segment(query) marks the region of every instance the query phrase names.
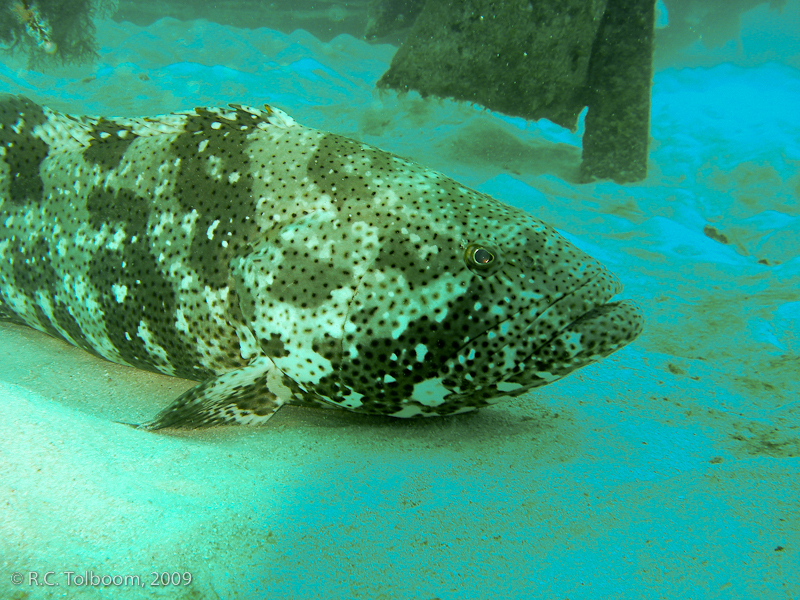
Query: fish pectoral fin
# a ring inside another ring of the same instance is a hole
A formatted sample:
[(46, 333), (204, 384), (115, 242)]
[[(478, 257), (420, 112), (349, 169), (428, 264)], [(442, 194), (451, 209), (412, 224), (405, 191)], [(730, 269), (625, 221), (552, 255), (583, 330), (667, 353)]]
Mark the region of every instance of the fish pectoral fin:
[(139, 429), (156, 430), (167, 428), (201, 428), (220, 425), (261, 425), (267, 422), (281, 406), (292, 401), (295, 384), (266, 358), (244, 367), (218, 376), (189, 389), (149, 423), (138, 425)]

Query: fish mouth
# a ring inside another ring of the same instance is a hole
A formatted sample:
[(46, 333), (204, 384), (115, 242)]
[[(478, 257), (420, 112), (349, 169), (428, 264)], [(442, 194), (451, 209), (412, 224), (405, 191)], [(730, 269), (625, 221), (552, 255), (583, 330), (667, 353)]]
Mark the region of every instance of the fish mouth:
[[(553, 299), (548, 306), (531, 305), (498, 322), (460, 348), (458, 354), (450, 359), (446, 375), (450, 375), (455, 394), (479, 398), (488, 405), (507, 397), (513, 397), (557, 380), (577, 369), (600, 359), (623, 347), (638, 336), (643, 326), (642, 311), (630, 300), (613, 300), (623, 289), (617, 277), (596, 262), (592, 274), (572, 289)], [(457, 362), (471, 369), (470, 376), (452, 377)]]
[(629, 300), (612, 301), (623, 289), (615, 275), (605, 270), (599, 273), (556, 301), (529, 324), (524, 323), (524, 312), (515, 316), (516, 325), (520, 328), (519, 338), (524, 341), (516, 353), (517, 358), (515, 366), (496, 382), (498, 389), (517, 395), (530, 389), (559, 379), (577, 369), (607, 356), (633, 341), (642, 331), (644, 322), (643, 313), (635, 303)]

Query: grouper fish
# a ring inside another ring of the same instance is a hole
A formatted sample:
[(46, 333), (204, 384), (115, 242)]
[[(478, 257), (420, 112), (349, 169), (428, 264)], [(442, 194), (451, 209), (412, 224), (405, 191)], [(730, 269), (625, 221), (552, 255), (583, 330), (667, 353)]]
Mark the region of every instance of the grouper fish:
[(141, 428), (152, 429), (264, 423), (283, 405), (332, 406), (363, 413), (401, 417), (448, 415), (475, 410), (552, 382), (625, 346), (641, 332), (642, 312), (631, 301), (610, 301), (622, 290), (618, 278), (539, 219), (412, 162), (351, 139), (299, 125), (281, 110), (240, 105), (197, 109), (150, 118), (104, 118), (63, 115), (19, 96), (0, 96), (0, 315), (60, 338), (110, 361), (199, 382)]

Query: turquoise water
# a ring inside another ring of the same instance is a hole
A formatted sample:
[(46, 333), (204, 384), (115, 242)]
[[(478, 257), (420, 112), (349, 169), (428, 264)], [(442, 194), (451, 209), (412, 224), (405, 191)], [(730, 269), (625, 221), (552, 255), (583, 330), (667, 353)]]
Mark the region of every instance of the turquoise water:
[[(580, 136), (546, 122), (528, 123), (461, 103), (379, 94), (373, 88), (396, 49), (342, 35), (325, 44), (304, 31), (240, 30), (202, 21), (161, 20), (146, 27), (108, 21), (99, 25), (100, 58), (95, 64), (36, 72), (11, 59), (0, 65), (0, 91), (22, 94), (65, 113), (139, 116), (231, 102), (277, 105), (305, 125), (344, 134), (412, 159), (536, 215), (612, 269), (645, 311), (647, 326), (640, 339), (611, 357), (512, 402), (460, 417), (406, 422), (287, 406), (262, 429), (233, 428), (165, 435), (136, 431), (117, 423), (145, 421), (192, 384), (110, 364), (21, 326), (0, 326), (0, 595), (4, 598), (536, 598), (800, 598), (800, 436), (800, 384), (800, 73), (786, 24), (799, 13), (792, 3), (777, 22), (764, 5), (744, 15), (740, 43), (709, 50), (698, 44), (663, 62), (654, 75), (649, 176), (640, 184), (575, 184), (572, 177), (580, 156)], [(65, 572), (139, 576), (142, 585), (70, 585)], [(49, 572), (56, 587), (11, 584), (12, 573)], [(151, 587), (151, 573), (191, 573), (191, 585)]]

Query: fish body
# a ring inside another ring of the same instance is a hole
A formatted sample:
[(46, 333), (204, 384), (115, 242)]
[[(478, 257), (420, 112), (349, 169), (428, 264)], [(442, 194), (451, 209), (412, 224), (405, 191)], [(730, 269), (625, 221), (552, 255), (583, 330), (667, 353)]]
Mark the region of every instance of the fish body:
[(638, 335), (644, 321), (632, 302), (609, 302), (622, 289), (616, 277), (545, 223), (424, 167), (354, 140), (299, 125), (277, 108), (204, 108), (152, 118), (100, 118), (63, 115), (21, 97), (0, 97), (0, 315), (53, 335), (111, 361), (199, 382), (143, 427), (197, 427), (229, 423), (263, 423), (283, 404), (334, 406), (365, 413), (405, 417), (455, 414), (477, 409), (553, 381), (624, 346)]

